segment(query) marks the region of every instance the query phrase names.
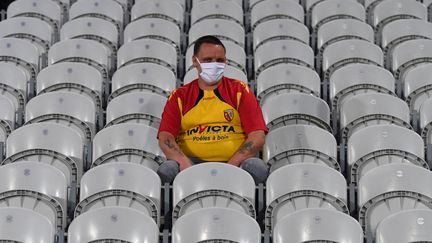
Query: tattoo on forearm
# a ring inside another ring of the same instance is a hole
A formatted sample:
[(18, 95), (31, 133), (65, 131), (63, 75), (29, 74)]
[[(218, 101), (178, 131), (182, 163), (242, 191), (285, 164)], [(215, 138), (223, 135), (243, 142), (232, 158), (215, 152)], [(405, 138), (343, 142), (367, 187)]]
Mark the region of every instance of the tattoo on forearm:
[(253, 150), (254, 149), (254, 145), (253, 142), (246, 142), (240, 147), (239, 151), (241, 154), (245, 154)]
[(166, 139), (164, 142), (164, 143), (169, 149), (173, 150), (178, 153), (183, 154), (183, 153), (179, 148), (177, 145), (178, 144), (173, 143), (170, 139)]

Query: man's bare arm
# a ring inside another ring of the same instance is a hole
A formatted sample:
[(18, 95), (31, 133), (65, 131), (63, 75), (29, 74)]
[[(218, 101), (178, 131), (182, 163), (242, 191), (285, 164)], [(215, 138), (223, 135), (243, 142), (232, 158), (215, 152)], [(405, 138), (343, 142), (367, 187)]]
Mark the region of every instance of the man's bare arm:
[(159, 145), (161, 149), (164, 153), (167, 159), (172, 160), (174, 160), (178, 162), (181, 170), (185, 169), (191, 166), (192, 164), (191, 160), (183, 153), (176, 141), (174, 137), (171, 133), (163, 131), (159, 133)]
[(265, 142), (265, 132), (261, 130), (257, 131), (254, 131), (248, 134), (248, 135), (245, 141), (229, 160), (228, 163), (236, 166), (240, 166), (240, 165), (243, 161), (247, 159), (255, 156), (262, 148)]

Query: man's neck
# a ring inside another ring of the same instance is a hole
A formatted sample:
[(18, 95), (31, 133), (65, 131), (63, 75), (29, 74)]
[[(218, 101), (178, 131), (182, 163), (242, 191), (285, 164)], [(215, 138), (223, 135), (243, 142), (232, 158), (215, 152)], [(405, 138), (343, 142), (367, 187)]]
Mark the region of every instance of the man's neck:
[(205, 90), (214, 90), (219, 86), (222, 81), (222, 77), (217, 83), (211, 85), (207, 84), (200, 76), (198, 79), (198, 84), (200, 89)]

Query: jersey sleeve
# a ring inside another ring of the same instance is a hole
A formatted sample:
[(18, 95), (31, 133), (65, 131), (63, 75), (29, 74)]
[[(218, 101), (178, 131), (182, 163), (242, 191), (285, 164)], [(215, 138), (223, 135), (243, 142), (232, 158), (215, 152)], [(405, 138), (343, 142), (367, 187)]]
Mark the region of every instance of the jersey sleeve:
[(178, 103), (178, 98), (179, 98), (176, 92), (174, 91), (170, 96), (168, 99), (163, 111), (160, 126), (158, 132), (158, 136), (159, 138), (159, 133), (163, 131), (171, 133), (176, 138), (178, 134), (180, 129), (181, 121), (181, 116)]
[(268, 131), (263, 116), (261, 108), (255, 96), (247, 85), (242, 89), (242, 90), (238, 108), (244, 132), (247, 134), (254, 131), (261, 130), (267, 133)]

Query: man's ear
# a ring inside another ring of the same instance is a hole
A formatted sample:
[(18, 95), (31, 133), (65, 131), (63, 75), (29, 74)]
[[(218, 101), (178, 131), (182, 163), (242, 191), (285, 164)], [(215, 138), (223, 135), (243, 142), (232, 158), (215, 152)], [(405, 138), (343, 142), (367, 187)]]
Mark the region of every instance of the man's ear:
[(199, 65), (197, 61), (197, 58), (194, 54), (192, 57), (192, 63), (194, 67), (198, 67)]

